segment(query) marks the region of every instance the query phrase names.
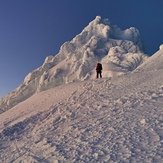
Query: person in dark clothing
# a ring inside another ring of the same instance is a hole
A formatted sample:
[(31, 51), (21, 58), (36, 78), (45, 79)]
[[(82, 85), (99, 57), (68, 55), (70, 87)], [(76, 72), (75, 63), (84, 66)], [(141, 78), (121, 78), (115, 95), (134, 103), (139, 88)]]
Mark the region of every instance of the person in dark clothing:
[(96, 68), (96, 77), (97, 79), (100, 75), (100, 78), (102, 78), (102, 64), (101, 63), (97, 63)]

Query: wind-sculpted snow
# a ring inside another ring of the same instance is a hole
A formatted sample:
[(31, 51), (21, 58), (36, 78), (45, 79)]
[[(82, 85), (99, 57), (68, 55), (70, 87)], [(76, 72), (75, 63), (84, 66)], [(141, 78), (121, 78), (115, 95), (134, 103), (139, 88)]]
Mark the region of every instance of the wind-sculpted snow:
[(95, 78), (95, 66), (97, 62), (102, 62), (103, 66), (103, 77), (111, 77), (122, 74), (132, 71), (148, 58), (143, 51), (143, 45), (140, 36), (139, 32), (136, 28), (132, 27), (125, 30), (121, 30), (118, 26), (111, 25), (108, 19), (103, 19), (98, 15), (93, 21), (89, 23), (87, 27), (85, 27), (81, 33), (76, 36), (70, 41), (66, 42), (62, 45), (58, 54), (54, 56), (47, 56), (42, 66), (33, 71), (26, 76), (23, 83), (14, 91), (9, 94), (5, 97), (1, 99), (0, 104), (0, 111), (3, 112), (9, 109), (17, 104), (22, 101), (28, 98), (35, 93), (43, 91), (57, 86), (63, 84), (78, 81), (89, 80)]
[[(100, 163), (124, 162), (128, 163), (133, 162), (144, 162), (159, 163), (163, 162), (163, 118), (163, 111), (162, 107), (163, 103), (163, 87), (162, 83), (163, 77), (163, 69), (156, 71), (140, 72), (136, 72), (116, 77), (72, 83), (61, 86), (39, 93), (25, 101), (20, 105), (0, 115), (1, 126), (0, 141), (0, 152), (1, 162), (11, 162), (15, 163), (19, 162), (44, 163), (75, 163), (79, 162)], [(35, 112), (30, 112), (30, 116), (26, 113), (24, 117), (24, 112), (33, 107), (35, 108)], [(18, 112), (20, 106), (22, 112)], [(7, 117), (2, 121), (3, 116)], [(18, 118), (23, 116), (24, 118)]]

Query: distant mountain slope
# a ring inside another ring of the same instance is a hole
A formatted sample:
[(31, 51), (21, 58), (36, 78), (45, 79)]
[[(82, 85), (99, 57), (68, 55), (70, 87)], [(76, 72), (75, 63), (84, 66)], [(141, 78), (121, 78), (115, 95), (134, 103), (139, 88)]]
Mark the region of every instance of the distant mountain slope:
[(150, 57), (141, 65), (135, 70), (137, 71), (154, 71), (158, 70), (163, 69), (163, 62), (162, 64), (163, 58), (163, 43), (161, 46), (160, 44), (160, 49), (154, 54)]
[(132, 27), (126, 30), (122, 30), (116, 26), (111, 25), (108, 19), (103, 19), (98, 15), (93, 21), (88, 24), (88, 26), (84, 28), (82, 32), (75, 37), (70, 41), (65, 43), (62, 45), (58, 54), (54, 56), (48, 56), (42, 66), (33, 71), (26, 76), (23, 83), (15, 90), (0, 100), (0, 112), (3, 112), (11, 108), (20, 102), (28, 98), (37, 92), (43, 91), (62, 84), (78, 81), (93, 79), (95, 78), (95, 66), (98, 61), (102, 62), (103, 66), (103, 77), (111, 77), (122, 74), (132, 71), (148, 58), (143, 51), (143, 45), (140, 36), (139, 32), (136, 28)]

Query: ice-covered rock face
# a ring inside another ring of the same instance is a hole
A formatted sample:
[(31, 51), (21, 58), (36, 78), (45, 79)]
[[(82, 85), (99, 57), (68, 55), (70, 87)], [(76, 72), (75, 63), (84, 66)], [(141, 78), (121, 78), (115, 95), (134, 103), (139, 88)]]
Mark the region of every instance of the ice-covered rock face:
[(84, 28), (82, 32), (75, 37), (70, 41), (66, 42), (62, 45), (58, 54), (53, 56), (46, 57), (45, 61), (42, 66), (30, 73), (26, 76), (24, 82), (14, 91), (5, 97), (0, 101), (0, 109), (5, 110), (15, 105), (19, 102), (27, 98), (36, 92), (38, 92), (57, 86), (61, 84), (67, 83), (79, 80), (86, 80), (90, 79), (95, 78), (95, 66), (97, 62), (102, 62), (103, 66), (103, 77), (108, 77), (125, 73), (126, 72), (134, 70), (147, 56), (143, 53), (143, 45), (140, 36), (139, 32), (136, 28), (132, 27), (123, 31), (119, 27), (111, 25), (108, 19), (103, 19), (98, 15), (94, 20), (89, 23), (88, 26)]

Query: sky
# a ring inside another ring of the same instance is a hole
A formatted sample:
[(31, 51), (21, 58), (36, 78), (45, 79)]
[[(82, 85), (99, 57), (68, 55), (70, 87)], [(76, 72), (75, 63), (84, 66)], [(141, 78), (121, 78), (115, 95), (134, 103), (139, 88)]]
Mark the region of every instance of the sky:
[(163, 11), (163, 0), (88, 0), (90, 1), (82, 0), (13, 0), (1, 0), (0, 3), (0, 76), (0, 98), (12, 91), (21, 84), (28, 73), (42, 65), (46, 57), (50, 55), (56, 55), (64, 42), (70, 41), (78, 34), (98, 15), (104, 18), (109, 18), (111, 25), (116, 25), (122, 29), (126, 29), (130, 27), (136, 27), (139, 31), (142, 39), (144, 43), (147, 54), (151, 55), (155, 53), (163, 42), (163, 23), (162, 19)]

